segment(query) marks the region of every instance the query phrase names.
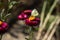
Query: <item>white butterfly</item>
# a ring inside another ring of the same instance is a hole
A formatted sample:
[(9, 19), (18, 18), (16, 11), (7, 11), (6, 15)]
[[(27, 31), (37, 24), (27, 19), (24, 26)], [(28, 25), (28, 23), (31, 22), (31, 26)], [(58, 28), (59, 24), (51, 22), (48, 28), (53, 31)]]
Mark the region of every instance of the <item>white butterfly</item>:
[(31, 12), (31, 16), (38, 16), (39, 14), (37, 10), (35, 9)]

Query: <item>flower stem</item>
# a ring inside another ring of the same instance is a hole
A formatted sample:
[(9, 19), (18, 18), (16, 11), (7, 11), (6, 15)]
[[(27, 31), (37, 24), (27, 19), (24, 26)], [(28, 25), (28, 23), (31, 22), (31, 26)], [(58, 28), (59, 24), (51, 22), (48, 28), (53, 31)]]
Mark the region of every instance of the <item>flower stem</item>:
[(33, 37), (33, 31), (31, 26), (30, 29), (29, 40), (34, 40), (32, 39)]
[(2, 39), (2, 34), (0, 34), (0, 40)]

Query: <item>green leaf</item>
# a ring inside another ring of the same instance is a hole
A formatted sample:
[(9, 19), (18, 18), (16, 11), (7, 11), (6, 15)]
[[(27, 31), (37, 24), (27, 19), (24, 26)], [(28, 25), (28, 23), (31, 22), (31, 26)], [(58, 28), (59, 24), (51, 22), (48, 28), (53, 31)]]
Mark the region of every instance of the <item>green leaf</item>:
[(10, 10), (13, 6), (14, 5), (18, 3), (19, 2), (13, 1), (9, 3), (9, 8)]

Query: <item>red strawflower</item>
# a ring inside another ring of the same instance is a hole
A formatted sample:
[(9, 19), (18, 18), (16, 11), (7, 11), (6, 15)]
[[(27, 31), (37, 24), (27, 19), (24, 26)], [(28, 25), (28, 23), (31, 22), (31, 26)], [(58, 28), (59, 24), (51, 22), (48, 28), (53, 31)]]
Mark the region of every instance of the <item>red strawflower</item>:
[(28, 18), (29, 16), (30, 15), (31, 15), (32, 10), (26, 10), (24, 11), (19, 15), (18, 16), (19, 21), (20, 20), (24, 20)]
[(2, 32), (6, 30), (7, 30), (8, 26), (9, 25), (5, 22), (0, 21), (0, 32)]
[(26, 25), (33, 26), (35, 26), (39, 25), (40, 21), (40, 19), (38, 18), (36, 18), (32, 20), (26, 19), (25, 21)]

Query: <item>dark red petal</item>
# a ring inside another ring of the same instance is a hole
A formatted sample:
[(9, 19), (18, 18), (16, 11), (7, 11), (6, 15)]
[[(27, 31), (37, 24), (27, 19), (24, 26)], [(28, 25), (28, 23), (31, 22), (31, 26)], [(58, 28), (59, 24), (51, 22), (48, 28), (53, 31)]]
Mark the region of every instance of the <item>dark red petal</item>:
[(36, 21), (40, 21), (40, 18), (35, 18)]
[(24, 13), (31, 12), (33, 11), (31, 10), (25, 10)]
[(8, 26), (9, 25), (5, 22), (3, 22), (2, 26), (5, 30)]
[(31, 15), (32, 10), (26, 10), (25, 9), (24, 14)]

